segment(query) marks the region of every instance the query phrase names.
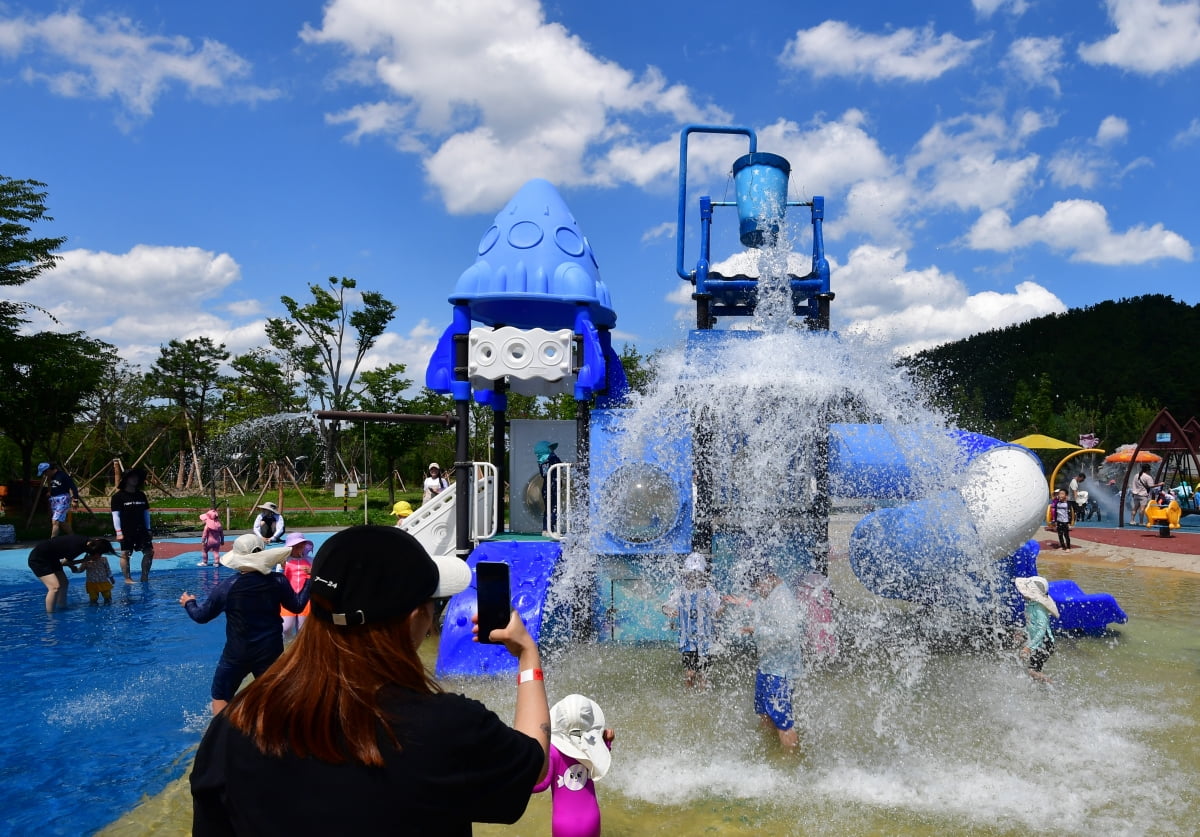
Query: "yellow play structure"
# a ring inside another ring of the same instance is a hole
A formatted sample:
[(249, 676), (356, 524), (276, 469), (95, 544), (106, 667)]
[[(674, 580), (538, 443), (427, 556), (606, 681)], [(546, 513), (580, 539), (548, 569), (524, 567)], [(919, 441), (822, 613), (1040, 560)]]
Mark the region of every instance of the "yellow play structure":
[(1167, 526), (1170, 530), (1180, 528), (1181, 508), (1177, 500), (1173, 496), (1168, 505), (1163, 505), (1158, 502), (1150, 502), (1145, 511), (1147, 519), (1146, 527), (1150, 528)]

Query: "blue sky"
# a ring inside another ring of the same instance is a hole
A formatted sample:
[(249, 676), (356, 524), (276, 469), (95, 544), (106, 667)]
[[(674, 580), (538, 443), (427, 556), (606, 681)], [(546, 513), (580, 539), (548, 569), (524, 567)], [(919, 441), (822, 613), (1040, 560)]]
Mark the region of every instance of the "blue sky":
[[(450, 313), (446, 299), (494, 215), (529, 177), (555, 183), (592, 244), (618, 314), (616, 338), (647, 351), (677, 343), (693, 319), (688, 287), (675, 273), (679, 131), (688, 123), (745, 125), (758, 132), (759, 149), (783, 155), (792, 163), (791, 198), (825, 195), (835, 330), (867, 335), (893, 351), (920, 348), (1073, 307), (1152, 292), (1200, 303), (1196, 264), (1200, 230), (1200, 0), (940, 0), (930, 3), (683, 2), (679, 0), (538, 3), (534, 0), (390, 0), (22, 3), (0, 0), (0, 174), (47, 182), (52, 221), (36, 232), (68, 237), (59, 266), (13, 294), (53, 312), (60, 324), (35, 315), (32, 328), (79, 330), (116, 344), (131, 363), (148, 364), (167, 340), (207, 335), (240, 353), (263, 343), (263, 318), (282, 314), (279, 295), (304, 296), (306, 284), (345, 275), (397, 302), (398, 313), (370, 365), (402, 360), (417, 379)], [(689, 142), (690, 193), (729, 197), (731, 163), (746, 150), (744, 138), (700, 137)], [(731, 236), (723, 235), (713, 256), (736, 256)]]

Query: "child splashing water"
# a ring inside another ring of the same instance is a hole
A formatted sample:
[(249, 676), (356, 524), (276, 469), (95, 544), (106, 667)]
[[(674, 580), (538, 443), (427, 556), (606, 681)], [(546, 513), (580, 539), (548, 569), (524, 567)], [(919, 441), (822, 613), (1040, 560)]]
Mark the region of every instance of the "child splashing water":
[(604, 716), (600, 706), (583, 695), (573, 694), (562, 699), (551, 708), (551, 737), (548, 757), (549, 767), (545, 778), (533, 787), (535, 793), (550, 789), (552, 798), (552, 837), (598, 837), (601, 833), (601, 818), (594, 782), (606, 776), (611, 760), (610, 749), (615, 735), (612, 729), (604, 727)]

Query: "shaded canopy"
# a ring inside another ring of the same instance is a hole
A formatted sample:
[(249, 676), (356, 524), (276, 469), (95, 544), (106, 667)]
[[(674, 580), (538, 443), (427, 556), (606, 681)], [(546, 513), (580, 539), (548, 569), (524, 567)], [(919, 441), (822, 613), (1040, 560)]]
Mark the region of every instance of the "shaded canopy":
[(1012, 441), (1011, 443), (1020, 445), (1035, 450), (1050, 450), (1065, 449), (1082, 450), (1083, 448), (1079, 445), (1064, 441), (1058, 440), (1048, 436), (1040, 434), (1031, 434)]
[[(1133, 451), (1131, 447), (1130, 449), (1120, 450), (1106, 457), (1104, 461), (1108, 463), (1129, 463), (1133, 457)], [(1136, 460), (1136, 462), (1143, 463), (1153, 463), (1162, 461), (1162, 457), (1147, 450), (1138, 450)]]

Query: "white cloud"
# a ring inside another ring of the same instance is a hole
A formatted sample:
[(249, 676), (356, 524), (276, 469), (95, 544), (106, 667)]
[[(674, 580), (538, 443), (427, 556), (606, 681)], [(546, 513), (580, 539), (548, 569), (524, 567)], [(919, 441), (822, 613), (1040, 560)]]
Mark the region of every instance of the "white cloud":
[(1193, 143), (1200, 139), (1200, 118), (1193, 118), (1187, 127), (1175, 135), (1172, 139), (1172, 146), (1176, 148), (1180, 148)]
[(664, 222), (643, 232), (641, 239), (643, 244), (660, 240), (667, 240), (674, 241), (678, 230), (678, 220)]
[(378, 369), (392, 363), (403, 363), (406, 367), (405, 377), (411, 378), (414, 384), (413, 390), (417, 390), (425, 384), (425, 376), (428, 360), (433, 356), (441, 331), (433, 326), (428, 319), (423, 318), (406, 333), (388, 331), (379, 337), (371, 351), (364, 360), (362, 369), (369, 370)]
[(979, 16), (986, 18), (992, 16), (995, 12), (1004, 7), (1014, 16), (1021, 16), (1028, 8), (1028, 0), (972, 0), (972, 5)]
[(919, 176), (931, 181), (924, 197), (930, 205), (983, 209), (1010, 205), (1030, 191), (1039, 162), (1039, 155), (1010, 156), (1005, 153), (1018, 150), (1031, 131), (1047, 123), (1042, 120), (1016, 119), (1016, 129), (995, 115), (965, 115), (935, 124), (920, 140), (916, 149), (906, 162), (907, 174), (916, 181)]
[(1075, 150), (1063, 150), (1056, 153), (1046, 165), (1052, 180), (1057, 186), (1065, 188), (1076, 187), (1086, 189), (1094, 189), (1098, 183), (1101, 175), (1109, 166), (1107, 161), (1090, 152)]
[(1095, 144), (1102, 146), (1107, 146), (1126, 141), (1129, 133), (1129, 125), (1125, 119), (1110, 114), (1102, 120), (1095, 138)]
[(1161, 0), (1107, 0), (1108, 12), (1117, 32), (1095, 43), (1080, 45), (1079, 56), (1090, 64), (1105, 64), (1147, 75), (1170, 72), (1187, 67), (1200, 61), (1200, 0), (1187, 0), (1168, 2)]
[[(1058, 187), (1092, 189), (1100, 185), (1102, 177), (1116, 170), (1117, 164), (1108, 151), (1110, 147), (1123, 143), (1128, 138), (1129, 126), (1125, 119), (1110, 114), (1102, 120), (1095, 135), (1085, 148), (1065, 147), (1056, 152), (1046, 165), (1052, 180)], [(1150, 161), (1140, 157), (1115, 175), (1118, 179), (1128, 172)]]
[(217, 301), (241, 279), (241, 269), (231, 256), (197, 248), (137, 245), (127, 253), (119, 254), (78, 249), (61, 252), (61, 261), (34, 281), (12, 290), (10, 296), (42, 307), (57, 319), (59, 324), (39, 323), (31, 316), (33, 327), (54, 330), (82, 331), (120, 347), (124, 360), (145, 365), (157, 357), (159, 347), (170, 340), (208, 336), (239, 353), (264, 342), (263, 320), (238, 325), (237, 320), (260, 311), (258, 302), (226, 304)]
[(807, 71), (817, 78), (832, 76), (868, 77), (878, 81), (930, 81), (966, 62), (982, 40), (965, 41), (951, 34), (936, 35), (930, 26), (923, 29), (902, 28), (885, 35), (866, 33), (840, 21), (825, 21), (810, 29), (797, 31), (795, 36), (785, 47), (779, 61), (786, 67)]
[(910, 223), (911, 209), (917, 204), (917, 197), (912, 182), (902, 177), (894, 176), (875, 179), (864, 179), (853, 185), (847, 196), (844, 214), (840, 214), (836, 222), (827, 231), (827, 238), (837, 240), (852, 232), (861, 232), (871, 237), (876, 243), (906, 246), (910, 243)]
[(29, 63), (21, 73), (28, 83), (42, 83), (56, 95), (75, 98), (116, 99), (125, 111), (123, 118), (150, 116), (158, 99), (172, 86), (181, 85), (192, 95), (220, 100), (255, 101), (277, 98), (278, 92), (244, 83), (250, 72), (250, 64), (226, 45), (205, 38), (198, 46), (186, 37), (146, 34), (130, 18), (112, 15), (89, 19), (74, 11), (43, 16), (0, 19), (0, 57), (24, 57)]
[(1061, 38), (1055, 37), (1040, 38), (1034, 37), (1016, 39), (1010, 46), (1004, 62), (1005, 67), (1015, 75), (1034, 87), (1043, 86), (1049, 88), (1056, 96), (1061, 94), (1061, 88), (1055, 74), (1062, 69), (1063, 42)]
[(1043, 286), (1031, 281), (1020, 282), (1011, 292), (985, 291), (972, 294), (963, 282), (933, 266), (920, 270), (909, 270), (906, 253), (897, 248), (883, 248), (866, 245), (853, 250), (846, 265), (837, 268), (838, 296), (832, 311), (835, 328), (848, 334), (865, 336), (898, 354), (909, 354), (985, 331), (1004, 327), (1048, 314), (1066, 311), (1066, 305)]
[[(424, 0), (366, 3), (355, 0), (332, 0), (325, 7), (321, 27), (306, 26), (300, 37), (308, 43), (340, 46), (348, 55), (340, 77), (384, 88), (385, 99), (352, 106), (326, 118), (353, 127), (347, 138), (384, 137), (403, 150), (423, 153), (426, 175), (451, 213), (487, 211), (502, 205), (529, 177), (544, 176), (562, 187), (625, 183), (644, 184), (673, 174), (676, 160), (668, 151), (670, 144), (658, 142), (664, 124), (729, 120), (723, 110), (698, 104), (686, 86), (670, 83), (652, 66), (639, 75), (589, 52), (585, 44), (559, 24), (547, 22), (537, 0), (469, 0), (432, 9)], [(652, 143), (641, 141), (636, 125), (648, 120), (655, 123)]]
[(802, 128), (791, 120), (780, 119), (758, 131), (759, 148), (769, 148), (789, 159), (792, 166), (790, 180), (792, 191), (808, 196), (815, 194), (834, 194), (865, 178), (885, 176), (893, 171), (894, 165), (868, 130), (866, 116), (861, 110), (851, 108), (834, 120), (820, 116)]
[(1165, 258), (1192, 261), (1193, 246), (1180, 235), (1164, 228), (1161, 222), (1152, 226), (1137, 225), (1121, 233), (1112, 231), (1105, 207), (1095, 202), (1076, 199), (1058, 202), (1042, 216), (1030, 216), (1014, 225), (1006, 212), (997, 208), (984, 213), (967, 234), (966, 243), (974, 249), (1006, 252), (1039, 243), (1059, 252), (1068, 252), (1070, 261), (1110, 265), (1142, 264)]

